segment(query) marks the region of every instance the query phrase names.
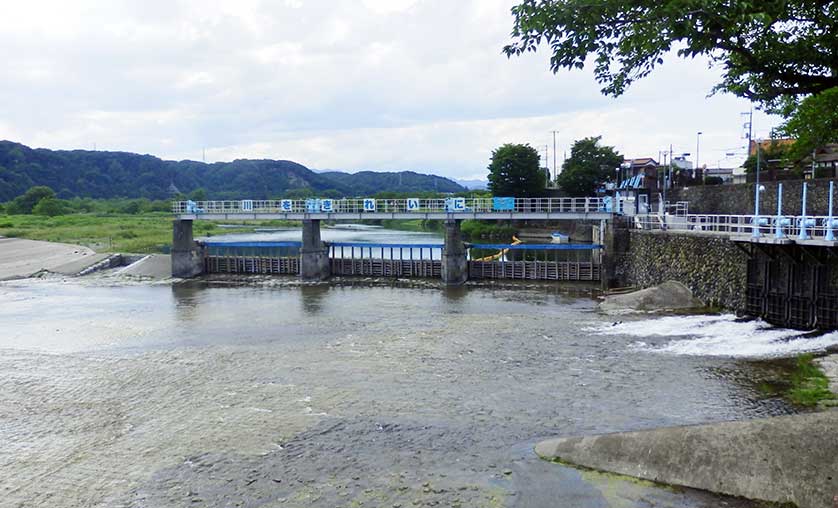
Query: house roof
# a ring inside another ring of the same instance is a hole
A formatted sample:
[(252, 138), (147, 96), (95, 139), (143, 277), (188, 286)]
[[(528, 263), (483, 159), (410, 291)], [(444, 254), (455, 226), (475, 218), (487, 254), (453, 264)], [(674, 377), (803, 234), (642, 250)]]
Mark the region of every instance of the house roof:
[(623, 161), (627, 164), (630, 164), (632, 168), (648, 166), (653, 166), (657, 167), (658, 163), (654, 159), (650, 157), (642, 157), (644, 158), (626, 159)]

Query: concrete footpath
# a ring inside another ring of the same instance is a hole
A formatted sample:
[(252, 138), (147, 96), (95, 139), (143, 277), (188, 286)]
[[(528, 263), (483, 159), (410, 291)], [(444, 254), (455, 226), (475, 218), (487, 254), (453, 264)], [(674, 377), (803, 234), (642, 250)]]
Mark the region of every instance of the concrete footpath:
[(12, 238), (6, 238), (0, 237), (0, 280), (26, 278), (44, 270), (60, 273), (67, 273), (67, 269), (77, 269), (81, 271), (86, 267), (101, 261), (106, 255), (96, 253), (91, 249), (76, 245)]
[(738, 422), (729, 422), (582, 437), (561, 438), (544, 441), (536, 445), (536, 453), (544, 459), (554, 459), (598, 470), (607, 471), (673, 485), (689, 487), (753, 499), (784, 503), (791, 502), (802, 508), (833, 508), (838, 502), (838, 410), (817, 413), (777, 417)]

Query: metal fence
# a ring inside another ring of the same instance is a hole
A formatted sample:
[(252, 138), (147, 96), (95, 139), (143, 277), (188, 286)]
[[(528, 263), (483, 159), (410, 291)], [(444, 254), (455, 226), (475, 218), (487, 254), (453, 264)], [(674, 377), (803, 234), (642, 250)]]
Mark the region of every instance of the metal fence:
[(756, 235), (770, 237), (800, 240), (833, 240), (834, 234), (838, 227), (838, 219), (822, 216), (792, 216), (690, 214), (679, 216), (643, 215), (633, 217), (630, 223), (635, 229), (704, 232), (714, 234)]
[(304, 214), (308, 213), (327, 214), (402, 213), (573, 213), (604, 212), (608, 211), (602, 198), (589, 197), (587, 198), (454, 198), (432, 199), (379, 199), (363, 198), (339, 199), (270, 200), (202, 201), (177, 201), (172, 204), (172, 212), (177, 215), (190, 214)]

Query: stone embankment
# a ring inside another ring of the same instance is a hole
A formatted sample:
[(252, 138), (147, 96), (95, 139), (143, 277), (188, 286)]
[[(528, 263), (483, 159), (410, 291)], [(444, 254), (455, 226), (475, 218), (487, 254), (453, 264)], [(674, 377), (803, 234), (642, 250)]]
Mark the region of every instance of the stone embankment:
[[(684, 201), (689, 202), (689, 212), (696, 214), (714, 214), (749, 215), (754, 213), (754, 183), (749, 184), (694, 186), (671, 190), (668, 198), (671, 202)], [(828, 215), (828, 191), (830, 178), (807, 181), (807, 215)], [(783, 213), (787, 215), (798, 215), (802, 213), (802, 180), (782, 181), (783, 187)], [(760, 207), (766, 214), (776, 214), (778, 181), (760, 182), (766, 189), (761, 195)]]
[(744, 309), (747, 280), (747, 255), (726, 238), (697, 234), (634, 230), (624, 230), (620, 232), (619, 247), (615, 262), (616, 278), (620, 285), (645, 288), (673, 280), (680, 282), (690, 289), (693, 295), (705, 305), (725, 307), (734, 310)]
[(720, 423), (583, 437), (560, 438), (541, 442), (536, 447), (536, 453), (543, 458), (561, 461), (598, 470), (608, 471), (667, 484), (694, 488), (753, 499), (782, 503), (793, 503), (801, 508), (832, 508), (838, 493), (838, 440), (834, 431), (838, 423), (838, 410), (819, 413)]

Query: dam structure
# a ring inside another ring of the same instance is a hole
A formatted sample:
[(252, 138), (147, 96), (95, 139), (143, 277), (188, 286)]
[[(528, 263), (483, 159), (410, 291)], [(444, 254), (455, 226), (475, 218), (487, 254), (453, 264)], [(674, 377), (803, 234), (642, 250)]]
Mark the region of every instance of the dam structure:
[[(195, 277), (204, 273), (258, 273), (297, 274), (306, 281), (324, 280), (333, 275), (356, 275), (386, 277), (433, 277), (451, 285), (461, 284), (470, 278), (602, 281), (602, 265), (608, 261), (604, 242), (588, 244), (541, 244), (535, 245), (465, 244), (459, 225), (464, 220), (567, 220), (592, 222), (598, 231), (597, 238), (608, 238), (614, 216), (609, 199), (590, 197), (586, 198), (538, 198), (340, 199), (206, 201), (182, 201), (173, 203), (174, 221), (173, 230), (172, 275), (181, 278)], [(440, 244), (391, 244), (329, 243), (322, 241), (320, 233), (321, 221), (351, 221), (409, 219), (440, 220), (444, 222), (444, 242)], [(302, 221), (302, 242), (195, 242), (191, 227), (194, 220), (272, 220), (293, 220)], [(471, 249), (498, 252), (494, 255), (471, 258)], [(264, 249), (275, 249), (271, 255), (264, 255)]]
[[(760, 207), (765, 187), (756, 187), (752, 214), (744, 215), (720, 214), (664, 214), (636, 216), (628, 220), (630, 242), (627, 258), (640, 251), (632, 244), (654, 246), (632, 261), (635, 275), (645, 270), (647, 275), (656, 271), (664, 278), (676, 278), (680, 275), (693, 280), (682, 280), (695, 291), (733, 286), (735, 309), (750, 316), (759, 317), (772, 324), (789, 328), (833, 330), (838, 328), (838, 220), (834, 215), (834, 182), (829, 182), (828, 205), (819, 215), (807, 213), (807, 181), (801, 184), (800, 208), (790, 215), (784, 208), (783, 183), (777, 185), (776, 207), (768, 210)], [(683, 269), (671, 270), (673, 263), (661, 270), (650, 254), (657, 258), (679, 259)], [(623, 279), (626, 284), (637, 282)]]

